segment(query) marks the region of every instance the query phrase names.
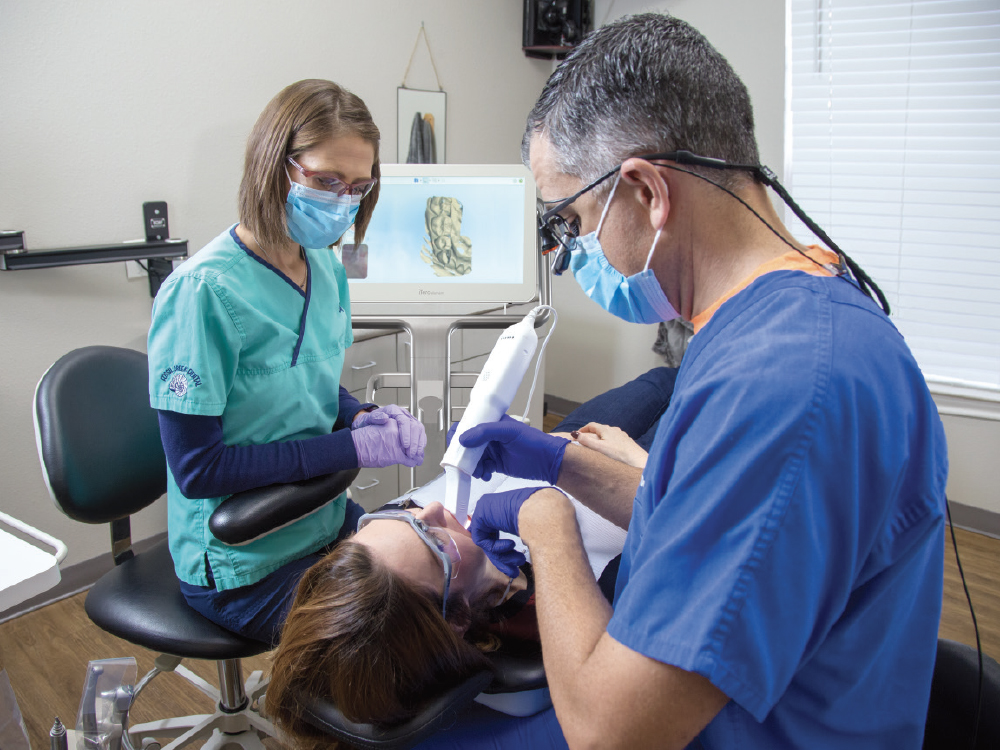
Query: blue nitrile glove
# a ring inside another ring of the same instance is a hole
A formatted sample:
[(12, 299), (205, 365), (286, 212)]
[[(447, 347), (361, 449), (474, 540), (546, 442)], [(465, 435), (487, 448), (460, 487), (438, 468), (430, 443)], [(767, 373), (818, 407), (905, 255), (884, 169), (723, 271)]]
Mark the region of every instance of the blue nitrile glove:
[(485, 444), (486, 448), (478, 465), (473, 473), (474, 477), (488, 481), (494, 472), (522, 478), (540, 480), (552, 484), (556, 483), (565, 450), (570, 441), (547, 434), (505, 415), (499, 421), (477, 425), (464, 432), (458, 439), (464, 447), (477, 447)]
[(371, 425), (385, 425), (390, 418), (397, 423), (400, 443), (407, 457), (413, 459), (419, 455), (422, 459), (427, 440), (426, 432), (424, 426), (405, 409), (394, 404), (390, 404), (368, 412), (364, 412), (357, 417), (352, 425), (351, 429), (355, 430)]
[(521, 507), (526, 500), (542, 487), (528, 487), (497, 493), (489, 493), (481, 496), (476, 505), (469, 529), (474, 542), (482, 549), (497, 568), (507, 576), (514, 577), (518, 575), (520, 566), (526, 561), (524, 555), (515, 549), (515, 542), (508, 538), (502, 539), (498, 536), (501, 531), (518, 535), (518, 515)]
[(419, 466), (423, 461), (424, 453), (422, 446), (411, 457), (403, 448), (400, 438), (400, 432), (397, 421), (392, 418), (387, 418), (385, 424), (372, 424), (350, 431), (358, 457), (359, 468), (381, 468), (397, 464), (402, 464), (409, 467)]
[(448, 430), (446, 434), (446, 447), (450, 446), (450, 444), (460, 423), (458, 422), (453, 422), (451, 426)]

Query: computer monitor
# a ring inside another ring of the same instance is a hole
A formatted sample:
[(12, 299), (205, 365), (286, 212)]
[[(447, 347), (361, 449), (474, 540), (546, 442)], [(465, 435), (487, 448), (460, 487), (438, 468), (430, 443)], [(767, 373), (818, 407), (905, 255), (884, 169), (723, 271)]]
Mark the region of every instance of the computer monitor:
[(388, 306), (431, 302), (483, 307), (531, 301), (537, 295), (538, 279), (536, 212), (536, 190), (531, 174), (523, 165), (383, 164), (379, 200), (361, 245), (354, 242), (353, 233), (346, 235), (340, 253), (348, 275), (352, 306), (369, 311), (387, 310)]

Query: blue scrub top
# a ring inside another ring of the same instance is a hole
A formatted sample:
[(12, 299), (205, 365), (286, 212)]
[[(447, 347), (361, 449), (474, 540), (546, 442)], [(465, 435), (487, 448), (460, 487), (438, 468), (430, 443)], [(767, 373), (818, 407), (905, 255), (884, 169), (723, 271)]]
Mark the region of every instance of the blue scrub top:
[[(238, 239), (234, 227), (214, 239), (168, 277), (155, 298), (148, 344), (151, 407), (194, 415), (221, 416), (226, 445), (250, 445), (306, 438), (329, 433), (338, 417), (340, 379), (345, 353), (353, 341), (346, 271), (331, 250), (304, 250), (309, 270), (309, 286), (305, 293), (281, 272), (248, 250)], [(253, 542), (238, 546), (223, 545), (208, 530), (209, 515), (225, 498), (184, 498), (168, 469), (168, 537), (178, 578), (193, 585), (207, 586), (206, 556), (218, 591), (248, 585), (289, 562), (316, 551), (335, 538), (344, 520), (344, 496), (309, 516)]]
[(669, 408), (661, 420), (640, 485), (619, 572), (610, 635), (628, 647), (654, 659), (704, 676), (732, 699), (698, 738), (704, 748), (920, 748), (928, 702), (942, 600), (944, 509), (947, 457), (943, 427), (923, 378), (902, 337), (874, 304), (844, 280), (781, 270), (761, 277), (723, 304), (687, 348)]

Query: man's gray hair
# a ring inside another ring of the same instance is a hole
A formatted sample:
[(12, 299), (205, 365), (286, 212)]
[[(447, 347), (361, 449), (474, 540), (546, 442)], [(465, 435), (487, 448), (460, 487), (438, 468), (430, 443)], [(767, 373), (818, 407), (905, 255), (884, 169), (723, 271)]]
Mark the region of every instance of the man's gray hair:
[[(528, 166), (531, 137), (537, 133), (545, 137), (554, 151), (559, 170), (589, 184), (629, 157), (681, 149), (738, 164), (759, 164), (759, 155), (755, 137), (752, 107), (747, 89), (723, 56), (699, 32), (686, 23), (669, 15), (648, 13), (624, 18), (587, 35), (550, 77), (528, 118), (522, 145), (522, 160)], [(684, 166), (730, 188), (749, 178), (749, 173)], [(597, 189), (602, 196), (610, 187), (610, 181)]]

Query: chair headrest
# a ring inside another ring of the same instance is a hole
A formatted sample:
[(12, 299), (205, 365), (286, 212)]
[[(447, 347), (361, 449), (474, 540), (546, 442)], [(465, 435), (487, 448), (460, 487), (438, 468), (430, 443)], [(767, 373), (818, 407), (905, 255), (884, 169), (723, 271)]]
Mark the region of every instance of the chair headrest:
[(360, 748), (387, 750), (411, 747), (443, 727), (452, 724), (457, 717), (492, 680), (494, 675), (489, 671), (481, 671), (428, 702), (417, 715), (405, 722), (391, 726), (350, 722), (332, 703), (305, 695), (301, 696), (304, 719), (314, 727), (336, 738)]

